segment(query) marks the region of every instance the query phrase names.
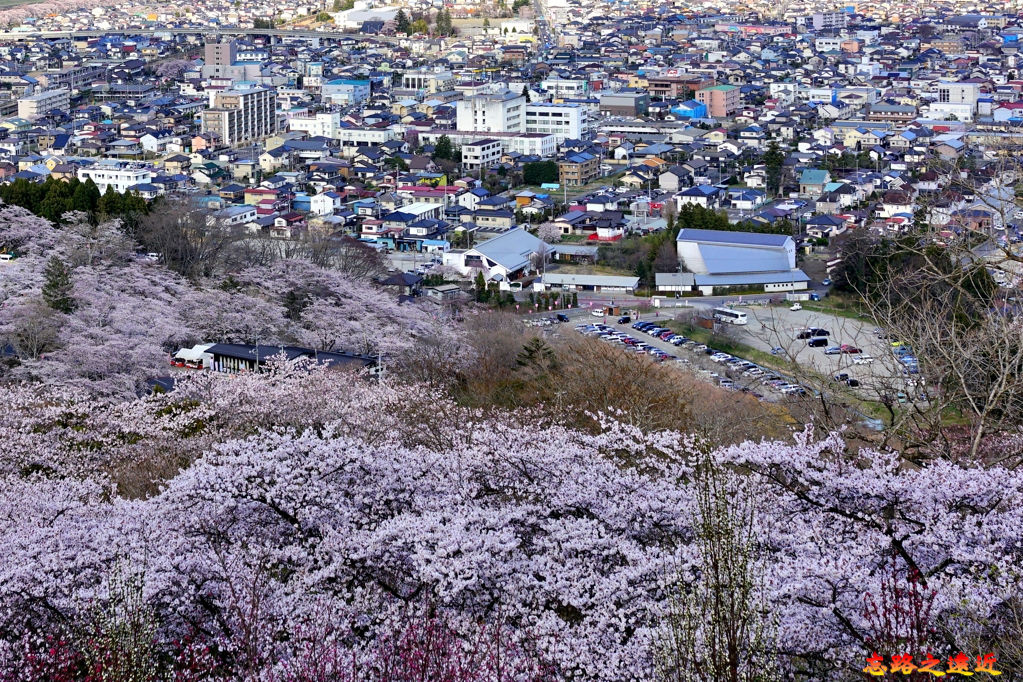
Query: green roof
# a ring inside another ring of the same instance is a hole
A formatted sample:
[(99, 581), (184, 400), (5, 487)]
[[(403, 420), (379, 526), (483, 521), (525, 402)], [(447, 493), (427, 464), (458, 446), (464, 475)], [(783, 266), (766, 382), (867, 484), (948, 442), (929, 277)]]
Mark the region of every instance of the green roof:
[(728, 91), (738, 89), (738, 86), (732, 85), (717, 85), (704, 88), (701, 90), (724, 91)]

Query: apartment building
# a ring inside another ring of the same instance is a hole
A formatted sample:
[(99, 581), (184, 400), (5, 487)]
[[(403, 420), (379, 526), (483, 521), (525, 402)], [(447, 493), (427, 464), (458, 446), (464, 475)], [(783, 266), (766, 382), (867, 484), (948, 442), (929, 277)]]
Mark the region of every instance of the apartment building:
[(470, 171), (491, 167), (499, 162), (503, 152), (503, 147), (501, 141), (494, 139), (486, 139), (464, 144), (461, 148), (463, 168)]
[(706, 106), (708, 115), (715, 118), (731, 116), (740, 107), (740, 87), (732, 85), (716, 85), (696, 91), (696, 100)]
[(401, 89), (433, 94), (450, 90), (454, 87), (455, 79), (451, 71), (427, 71), (417, 70), (406, 72), (402, 75)]
[(211, 107), (202, 112), (202, 132), (216, 134), (222, 143), (229, 146), (277, 133), (276, 97), (273, 90), (266, 88), (258, 88), (249, 90), (232, 90), (214, 93), (211, 97)]
[(543, 90), (555, 98), (569, 98), (584, 97), (588, 95), (590, 90), (590, 84), (588, 80), (584, 79), (573, 79), (553, 76), (542, 81), (541, 86)]
[(147, 169), (129, 166), (124, 167), (104, 164), (86, 168), (79, 168), (77, 172), (78, 179), (83, 182), (91, 178), (101, 193), (106, 191), (108, 187), (112, 187), (115, 192), (123, 193), (135, 185), (151, 182), (153, 176), (152, 171)]
[(579, 104), (568, 104), (536, 103), (526, 105), (525, 114), (525, 132), (530, 133), (548, 133), (553, 134), (559, 144), (568, 139), (580, 139), (586, 131), (584, 125), (584, 110)]
[(670, 74), (656, 77), (652, 76), (648, 78), (648, 92), (653, 97), (658, 97), (662, 99), (689, 98), (700, 89), (715, 85), (715, 80), (693, 75), (674, 75)]
[(580, 152), (569, 155), (558, 163), (559, 173), (559, 179), (562, 185), (569, 186), (579, 186), (584, 185), (598, 177), (600, 172), (599, 166), (600, 160), (598, 156), (585, 152)]
[(326, 112), (309, 115), (292, 117), (288, 122), (289, 131), (305, 132), (309, 137), (324, 137), (336, 139), (341, 127), (340, 123), (341, 119), (340, 112)]
[(518, 95), (508, 90), (498, 93), (477, 95), (465, 98), (457, 103), (456, 128), (461, 131), (498, 132), (525, 132), (525, 120), (526, 98), (522, 95)]
[(70, 107), (70, 91), (66, 89), (52, 89), (18, 99), (18, 116), (30, 120), (43, 116), (49, 111), (56, 110), (67, 112)]

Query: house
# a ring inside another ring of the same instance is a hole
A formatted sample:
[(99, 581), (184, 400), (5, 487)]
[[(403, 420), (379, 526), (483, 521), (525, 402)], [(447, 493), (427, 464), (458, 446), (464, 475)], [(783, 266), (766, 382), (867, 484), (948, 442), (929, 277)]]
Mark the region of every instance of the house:
[(436, 285), (425, 287), (423, 291), (426, 298), (443, 303), (457, 300), (463, 296), (463, 292), (459, 286), (455, 284), (444, 284), (442, 285)]
[(800, 177), (799, 184), (799, 195), (802, 197), (815, 199), (821, 196), (824, 192), (824, 188), (831, 180), (830, 174), (827, 170), (813, 169), (804, 169)]
[(676, 192), (683, 188), (692, 176), (690, 172), (681, 166), (670, 166), (658, 175), (658, 185), (660, 189), (673, 192)]
[(812, 217), (805, 221), (804, 225), (807, 236), (813, 238), (828, 238), (836, 236), (845, 232), (848, 223), (843, 219), (833, 215), (818, 215)]
[(522, 228), (515, 228), (465, 251), (451, 251), (443, 254), (443, 264), (453, 268), (464, 275), (471, 275), (480, 271), (486, 280), (499, 280), (510, 281), (530, 272), (536, 271), (540, 264), (549, 258), (553, 248)]
[(675, 199), (679, 210), (686, 204), (693, 204), (707, 208), (713, 209), (718, 207), (723, 191), (716, 187), (708, 185), (699, 185), (697, 186), (688, 188), (676, 195)]

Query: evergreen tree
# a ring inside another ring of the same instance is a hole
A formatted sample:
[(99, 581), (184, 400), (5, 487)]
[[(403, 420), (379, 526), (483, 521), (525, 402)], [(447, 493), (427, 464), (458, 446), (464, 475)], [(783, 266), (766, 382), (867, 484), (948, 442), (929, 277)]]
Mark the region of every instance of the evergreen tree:
[(453, 153), (453, 146), (450, 138), (446, 135), (442, 135), (438, 140), (433, 153), (433, 158), (436, 159), (451, 160)]
[(102, 213), (109, 216), (117, 215), (121, 213), (121, 196), (115, 191), (111, 185), (108, 185), (106, 190), (101, 197), (98, 203), (98, 210)]
[(404, 33), (407, 35), (411, 34), (411, 23), (403, 9), (400, 8), (395, 18), (396, 31), (400, 33)]
[(475, 278), (474, 282), (475, 300), (478, 302), (484, 302), (487, 300), (489, 293), (486, 287), (486, 282), (482, 272), (478, 272)]
[(531, 103), (531, 98), (528, 86), (524, 84), (522, 90), (521, 95), (525, 97), (527, 103)]
[(74, 311), (76, 303), (72, 295), (72, 283), (70, 271), (65, 263), (54, 255), (49, 261), (44, 273), (45, 281), (42, 291), (43, 298), (47, 305), (54, 310), (64, 313), (70, 313)]

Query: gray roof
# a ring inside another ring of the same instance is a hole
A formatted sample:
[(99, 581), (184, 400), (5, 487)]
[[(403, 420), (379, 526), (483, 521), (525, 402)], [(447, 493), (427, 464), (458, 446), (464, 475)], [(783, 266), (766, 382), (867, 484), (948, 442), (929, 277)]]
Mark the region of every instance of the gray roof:
[(657, 287), (668, 286), (692, 286), (695, 282), (695, 275), (692, 273), (670, 272), (672, 273), (655, 273), (655, 283)]
[(597, 256), (600, 247), (575, 244), (559, 244), (554, 247), (556, 252), (569, 255), (586, 256)]
[(741, 285), (774, 284), (802, 282), (807, 282), (811, 279), (799, 269), (789, 271), (777, 272), (766, 272), (707, 275), (693, 275), (696, 286), (726, 286)]
[(638, 287), (640, 277), (628, 276), (621, 276), (599, 275), (546, 273), (543, 277), (544, 284), (557, 285), (590, 286), (633, 288)]
[(706, 244), (699, 244), (699, 249), (708, 273), (712, 274), (787, 271), (790, 267), (788, 254), (783, 250), (779, 249), (751, 248), (739, 245), (733, 246)]
[(785, 235), (729, 231), (686, 228), (681, 230), (678, 235), (677, 241), (690, 241), (708, 243), (763, 247), (783, 247), (791, 237)]
[(531, 255), (538, 252), (538, 249), (544, 248), (543, 241), (529, 233), (524, 228), (515, 228), (478, 245), (471, 250), (481, 254), (490, 260), (511, 271), (527, 266)]

